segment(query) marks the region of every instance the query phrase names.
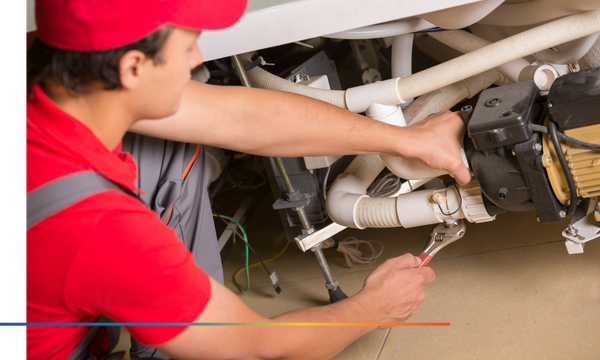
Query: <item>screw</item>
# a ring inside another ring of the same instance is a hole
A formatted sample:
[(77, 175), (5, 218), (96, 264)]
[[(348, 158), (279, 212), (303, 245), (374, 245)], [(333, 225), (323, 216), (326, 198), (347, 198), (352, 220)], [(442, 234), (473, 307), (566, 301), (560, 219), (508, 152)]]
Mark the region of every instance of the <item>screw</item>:
[(547, 107), (550, 108), (552, 108), (553, 104), (552, 103), (548, 103)]
[(498, 196), (501, 199), (505, 199), (509, 192), (509, 190), (503, 187), (499, 189)]
[(571, 236), (574, 236), (578, 234), (578, 230), (576, 228), (575, 229), (571, 223), (566, 230), (566, 233)]
[(542, 150), (542, 145), (540, 143), (536, 143), (534, 146), (534, 150), (538, 151), (536, 152), (541, 152)]
[(595, 207), (596, 212), (600, 212), (600, 202), (598, 202)]
[(559, 214), (561, 218), (565, 218), (567, 214), (566, 215), (566, 211), (562, 210), (559, 212)]

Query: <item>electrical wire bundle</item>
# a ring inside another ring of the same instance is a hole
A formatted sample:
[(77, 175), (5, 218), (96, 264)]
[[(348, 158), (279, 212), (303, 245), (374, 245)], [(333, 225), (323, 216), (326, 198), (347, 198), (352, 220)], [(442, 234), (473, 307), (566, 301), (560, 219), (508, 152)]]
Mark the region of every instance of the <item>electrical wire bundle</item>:
[[(372, 263), (382, 254), (384, 247), (380, 241), (370, 240), (362, 240), (355, 237), (349, 237), (341, 241), (338, 241), (332, 238), (325, 240), (322, 244), (322, 249), (334, 249), (344, 254), (348, 267), (353, 268), (357, 263), (365, 264)], [(369, 256), (363, 256), (363, 252), (359, 248), (362, 243), (368, 247), (369, 247), (371, 255)], [(378, 243), (381, 247), (377, 254), (373, 243)]]
[(377, 198), (382, 198), (389, 197), (393, 195), (399, 191), (402, 185), (399, 177), (392, 173), (390, 173), (381, 178), (375, 182), (370, 188), (367, 193), (370, 197)]
[[(281, 293), (281, 289), (277, 283), (278, 280), (276, 272), (271, 273), (266, 266), (265, 262), (273, 261), (280, 256), (287, 248), (289, 244), (286, 241), (286, 245), (282, 251), (274, 257), (267, 260), (263, 261), (256, 251), (250, 246), (245, 229), (242, 226), (238, 221), (231, 217), (224, 215), (213, 213), (213, 217), (221, 219), (228, 227), (231, 227), (234, 233), (234, 245), (236, 235), (242, 239), (245, 245), (245, 266), (236, 272), (233, 278), (234, 284), (241, 290), (247, 291), (250, 287), (249, 268), (262, 264), (265, 270), (271, 279), (274, 288), (277, 293)], [(246, 272), (246, 287), (242, 287), (236, 280), (237, 276), (244, 271)], [(260, 262), (249, 265), (249, 248), (259, 260)], [(237, 225), (235, 226), (224, 220), (226, 219), (232, 221)], [(242, 231), (242, 235), (238, 231), (238, 227)]]

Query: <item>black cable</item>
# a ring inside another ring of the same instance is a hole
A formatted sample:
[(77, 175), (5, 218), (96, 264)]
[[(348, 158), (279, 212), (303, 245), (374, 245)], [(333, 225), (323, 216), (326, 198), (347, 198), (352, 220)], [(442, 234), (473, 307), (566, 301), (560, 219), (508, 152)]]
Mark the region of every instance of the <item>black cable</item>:
[[(213, 62), (220, 70), (236, 74), (235, 70), (226, 65), (225, 63), (217, 59), (216, 58)], [(250, 64), (244, 67), (244, 71), (249, 71), (253, 69), (257, 66), (261, 64), (263, 60), (260, 56), (259, 58), (258, 58)]]
[(450, 216), (456, 213), (461, 209), (462, 205), (462, 197), (459, 190), (458, 186), (454, 183), (455, 184), (451, 184), (456, 188), (460, 201), (457, 210), (454, 211), (454, 212), (447, 214), (443, 211), (439, 203), (437, 204), (442, 214), (446, 216)]
[(226, 179), (234, 159), (234, 153), (232, 152), (225, 168), (224, 169), (220, 179), (216, 186), (209, 196), (210, 201), (211, 200), (215, 197), (217, 193), (219, 193), (220, 188), (222, 187)]
[[(596, 150), (600, 151), (600, 144), (591, 143), (580, 140), (569, 136), (561, 132), (557, 131), (557, 135), (558, 139), (562, 140), (576, 146), (592, 150)], [(544, 126), (535, 124), (531, 124), (531, 129), (534, 131), (548, 134), (550, 130)]]
[(549, 121), (548, 125), (548, 129), (551, 140), (567, 181), (569, 189), (570, 195), (570, 203), (567, 212), (567, 216), (572, 216), (576, 210), (578, 197), (576, 187), (570, 170), (567, 163), (565, 156), (559, 143), (559, 140), (557, 134), (556, 125), (553, 121)]
[[(435, 27), (433, 28), (427, 29), (413, 32), (414, 34), (421, 33), (435, 32), (446, 31), (451, 31), (455, 29), (447, 29), (439, 27)], [(460, 30), (465, 31), (469, 33), (472, 33), (471, 29), (467, 27), (463, 28), (457, 30)]]

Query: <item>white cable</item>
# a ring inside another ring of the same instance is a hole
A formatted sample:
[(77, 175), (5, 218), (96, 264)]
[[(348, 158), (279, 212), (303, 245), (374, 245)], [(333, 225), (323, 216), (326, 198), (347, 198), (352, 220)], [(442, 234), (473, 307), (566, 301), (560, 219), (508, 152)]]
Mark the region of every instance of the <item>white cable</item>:
[(323, 184), (323, 196), (325, 201), (327, 198), (327, 193), (326, 195), (327, 189), (327, 182), (329, 174), (330, 174), (331, 166), (329, 166), (326, 173)]

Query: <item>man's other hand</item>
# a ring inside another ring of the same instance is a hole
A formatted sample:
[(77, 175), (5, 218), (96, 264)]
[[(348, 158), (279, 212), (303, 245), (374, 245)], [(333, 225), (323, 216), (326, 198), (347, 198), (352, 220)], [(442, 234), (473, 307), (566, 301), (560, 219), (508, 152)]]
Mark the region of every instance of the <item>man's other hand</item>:
[(461, 152), (465, 130), (464, 122), (459, 112), (452, 112), (446, 110), (430, 115), (425, 119), (406, 128), (411, 132), (411, 137), (417, 141), (416, 146), (412, 146), (408, 153), (403, 155), (420, 160), (430, 167), (436, 169), (442, 169), (447, 171), (456, 179), (458, 183), (463, 185), (468, 183), (471, 178), (469, 171), (462, 161)]
[(435, 280), (435, 275), (432, 269), (428, 267), (416, 268), (422, 261), (411, 254), (406, 254), (399, 257), (388, 259), (367, 277), (364, 287), (356, 296), (363, 297), (363, 301), (371, 305), (374, 311), (380, 311), (381, 322), (404, 322), (417, 313), (419, 306), (425, 299), (425, 286)]

